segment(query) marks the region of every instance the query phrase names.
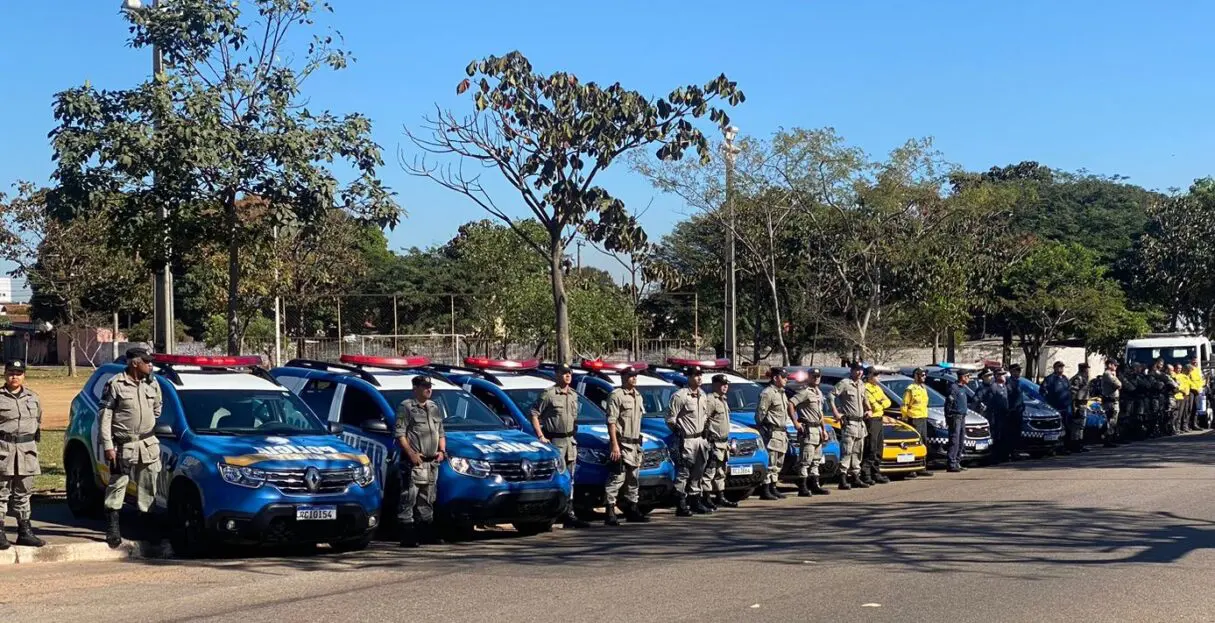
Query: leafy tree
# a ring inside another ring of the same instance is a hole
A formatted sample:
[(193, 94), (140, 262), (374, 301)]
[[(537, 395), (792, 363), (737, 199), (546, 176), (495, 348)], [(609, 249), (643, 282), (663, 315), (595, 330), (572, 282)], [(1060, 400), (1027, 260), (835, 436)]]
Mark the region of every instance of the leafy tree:
[(1215, 251), (1209, 242), (1215, 239), (1215, 179), (1205, 178), (1194, 182), (1188, 192), (1155, 202), (1149, 209), (1150, 218), (1144, 234), (1139, 240), (1127, 263), (1131, 266), (1131, 289), (1139, 298), (1164, 310), (1168, 327), (1175, 330), (1182, 327), (1210, 331), (1215, 322)]
[[(691, 85), (675, 89), (666, 98), (654, 99), (616, 84), (604, 87), (564, 72), (541, 75), (519, 51), (471, 62), (466, 69), (468, 77), (457, 85), (457, 94), (470, 93), (474, 111), (463, 119), (445, 110), (425, 122), (429, 138), (407, 131), (410, 138), (423, 152), (457, 156), (461, 163), (443, 168), (428, 164), (423, 156), (406, 168), (466, 196), (513, 230), (524, 244), (546, 262), (555, 310), (558, 359), (568, 362), (571, 355), (569, 315), (565, 282), (565, 248), (579, 234), (614, 251), (631, 252), (646, 243), (644, 232), (618, 199), (596, 184), (597, 177), (619, 157), (632, 150), (656, 144), (658, 158), (678, 160), (693, 147), (704, 161), (709, 158), (709, 141), (691, 121), (706, 115), (723, 129), (730, 123), (726, 113), (713, 105), (721, 100), (735, 106), (745, 100), (742, 92), (722, 74), (703, 86)], [(539, 238), (524, 231), (482, 185), (478, 174), (466, 174), (463, 161), (500, 172), (545, 231)]]
[[(329, 33), (316, 34), (304, 50), (290, 49), (330, 5), (309, 0), (254, 0), (241, 6), (227, 0), (179, 0), (129, 14), (133, 48), (156, 47), (164, 57), (165, 71), (133, 89), (105, 91), (87, 84), (56, 94), (53, 110), (59, 125), (51, 134), (58, 186), (49, 197), (57, 216), (88, 214), (102, 208), (112, 211), (117, 236), (155, 266), (170, 260), (169, 249), (188, 249), (205, 238), (222, 243), (226, 248), (228, 351), (237, 351), (241, 324), (243, 256), (275, 225), (316, 222), (335, 207), (381, 224), (395, 224), (401, 210), (377, 177), (382, 151), (370, 138), (371, 122), (362, 114), (337, 115), (309, 110), (301, 89), (308, 77), (321, 69), (343, 69), (350, 59)], [(240, 219), (240, 201), (255, 197), (264, 203), (264, 219)], [(355, 175), (351, 183), (341, 185), (329, 167), (336, 162), (349, 165)], [(168, 208), (166, 221), (157, 217), (162, 206)]]

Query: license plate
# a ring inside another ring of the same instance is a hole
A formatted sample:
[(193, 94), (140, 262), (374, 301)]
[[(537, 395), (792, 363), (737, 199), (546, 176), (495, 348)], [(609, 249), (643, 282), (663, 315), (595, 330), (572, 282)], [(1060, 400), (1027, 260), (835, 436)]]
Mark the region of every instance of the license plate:
[(749, 475), (753, 474), (753, 469), (754, 469), (752, 465), (746, 465), (742, 466), (729, 466), (729, 475), (734, 476)]
[(897, 455), (896, 462), (899, 463), (910, 463), (915, 461), (915, 457), (914, 454), (906, 453), (908, 454), (901, 454)]
[(975, 445), (975, 449), (980, 451), (988, 449), (989, 445), (989, 441), (978, 441)]
[(313, 521), (336, 520), (336, 506), (302, 506), (297, 507), (296, 516), (296, 521)]
[(1045, 441), (1056, 441), (1059, 437), (1059, 433), (1048, 433), (1044, 435)]

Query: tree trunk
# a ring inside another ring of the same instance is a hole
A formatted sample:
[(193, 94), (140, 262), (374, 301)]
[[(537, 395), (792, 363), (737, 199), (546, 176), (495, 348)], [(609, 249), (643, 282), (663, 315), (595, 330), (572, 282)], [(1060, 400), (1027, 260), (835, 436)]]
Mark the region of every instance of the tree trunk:
[(227, 336), (227, 355), (239, 355), (238, 324), (238, 289), (240, 277), (239, 252), (240, 248), (238, 232), (237, 212), (235, 194), (231, 192), (226, 199), (225, 212), (226, 228), (228, 232), (228, 296), (226, 314)]
[(563, 264), (564, 252), (560, 230), (554, 234), (550, 232), (549, 252), (551, 285), (556, 317), (557, 349), (557, 363), (572, 364), (567, 300), (564, 282)]
[(950, 328), (947, 338), (947, 342), (946, 355), (949, 362), (956, 362), (957, 358), (956, 353), (956, 331), (952, 328)]
[(1005, 328), (1002, 335), (1001, 364), (1008, 367), (1011, 363), (1012, 353), (1012, 330), (1009, 328)]
[(934, 365), (940, 361), (939, 357), (940, 341), (940, 331), (934, 333), (934, 337), (932, 349), (932, 356), (931, 361)]
[(789, 352), (783, 336), (783, 326), (779, 303), (778, 285), (776, 277), (774, 275), (767, 280), (769, 286), (774, 318), (777, 343), (782, 357), (782, 366), (789, 366)]
[(77, 376), (77, 358), (76, 354), (77, 344), (77, 333), (73, 325), (69, 329), (68, 338), (69, 336), (69, 358), (68, 367), (69, 376), (73, 378)]

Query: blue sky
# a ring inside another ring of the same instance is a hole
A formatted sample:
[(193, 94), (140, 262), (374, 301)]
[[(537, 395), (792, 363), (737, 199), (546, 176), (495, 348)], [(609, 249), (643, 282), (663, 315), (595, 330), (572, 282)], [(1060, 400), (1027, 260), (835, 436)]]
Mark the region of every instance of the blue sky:
[[(383, 176), (409, 214), (389, 236), (393, 248), (433, 245), (448, 240), (462, 222), (484, 216), (477, 206), (429, 181), (406, 175), (397, 164), (397, 149), (410, 147), (400, 129), (417, 125), (436, 103), (465, 110), (469, 103), (453, 93), (469, 60), (519, 49), (542, 71), (567, 70), (586, 80), (619, 81), (626, 87), (660, 96), (679, 84), (706, 81), (722, 71), (741, 85), (748, 101), (730, 114), (744, 134), (766, 136), (781, 127), (834, 127), (850, 142), (878, 155), (912, 137), (932, 136), (948, 159), (974, 170), (1031, 159), (1062, 169), (1122, 174), (1149, 188), (1184, 187), (1197, 177), (1215, 173), (1210, 156), (1214, 141), (1211, 25), (1215, 23), (1215, 3), (1102, 1), (934, 2), (547, 2), (416, 2), (332, 0), (337, 14), (332, 19), (358, 60), (350, 69), (309, 82), (312, 108), (365, 112), (375, 123), (375, 136), (387, 154)], [(102, 88), (124, 88), (148, 76), (148, 52), (130, 50), (118, 0), (25, 1), (0, 7), (0, 185), (22, 179), (45, 181), (52, 168), (46, 134), (54, 125), (49, 106), (54, 92), (88, 81)], [(678, 201), (660, 195), (621, 165), (603, 177), (603, 184), (633, 208), (655, 202), (643, 221), (654, 239), (688, 212)], [(587, 253), (585, 261), (610, 267)]]

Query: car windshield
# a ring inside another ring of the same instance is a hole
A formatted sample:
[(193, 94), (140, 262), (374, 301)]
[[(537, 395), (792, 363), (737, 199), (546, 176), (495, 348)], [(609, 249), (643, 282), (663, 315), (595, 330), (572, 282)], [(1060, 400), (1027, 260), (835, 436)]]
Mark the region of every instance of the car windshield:
[(1027, 404), (1034, 404), (1045, 403), (1045, 399), (1041, 394), (1039, 385), (1022, 377), (1020, 385), (1022, 389), (1024, 398)]
[[(505, 426), (502, 421), (482, 403), (466, 392), (458, 389), (434, 389), (432, 395), (432, 400), (441, 407), (444, 417), (444, 427), (446, 431), (464, 431), (503, 430)], [(390, 405), (398, 405), (406, 399), (412, 398), (412, 390), (389, 390), (382, 393)]]
[(328, 428), (309, 408), (304, 402), (291, 392), (284, 390), (200, 390), (182, 391), (179, 396), (188, 427), (195, 433), (208, 435), (329, 435)]
[[(580, 394), (576, 394), (578, 405), (578, 413), (576, 421), (580, 424), (604, 424), (606, 420), (606, 413), (591, 401)], [(522, 413), (528, 414), (547, 388), (535, 388), (531, 389), (514, 389), (504, 390), (509, 399), (519, 408)]]
[[(902, 399), (908, 387), (913, 383), (913, 379), (895, 379), (882, 382), (898, 399), (895, 404), (902, 405)], [(927, 391), (929, 404), (929, 408), (943, 408), (945, 405), (945, 400), (942, 395), (932, 388), (925, 385)]]
[(1127, 350), (1127, 359), (1129, 364), (1140, 363), (1150, 367), (1158, 359), (1163, 359), (1166, 364), (1188, 364), (1197, 354), (1197, 347), (1193, 346), (1189, 347), (1180, 347), (1140, 348), (1131, 348)]
[[(764, 386), (749, 382), (730, 383), (727, 395), (727, 402), (731, 411), (753, 411), (757, 408), (759, 399)], [(704, 383), (701, 390), (710, 394), (713, 390), (713, 383)]]
[(679, 388), (673, 385), (669, 386), (646, 386), (637, 388), (642, 396), (645, 412), (644, 417), (665, 417), (667, 411), (672, 397)]

